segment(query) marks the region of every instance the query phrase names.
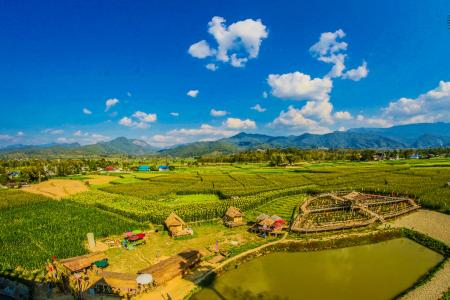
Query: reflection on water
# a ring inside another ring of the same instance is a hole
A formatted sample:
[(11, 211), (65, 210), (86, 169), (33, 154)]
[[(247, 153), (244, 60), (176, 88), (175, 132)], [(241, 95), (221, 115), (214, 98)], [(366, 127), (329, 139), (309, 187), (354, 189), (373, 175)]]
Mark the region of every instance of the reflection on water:
[(441, 260), (442, 256), (408, 239), (402, 238), (380, 243), (346, 248), (313, 252), (273, 253), (255, 259), (241, 265), (236, 269), (231, 270), (218, 277), (210, 287), (205, 288), (190, 299), (196, 300), (225, 299), (361, 299), (390, 299), (413, 284), (421, 276)]

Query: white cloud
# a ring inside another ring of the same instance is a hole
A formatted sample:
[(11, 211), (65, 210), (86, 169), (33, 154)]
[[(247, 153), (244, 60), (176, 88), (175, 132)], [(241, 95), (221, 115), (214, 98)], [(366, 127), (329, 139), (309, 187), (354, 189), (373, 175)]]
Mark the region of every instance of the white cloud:
[(264, 99), (268, 98), (268, 93), (265, 91), (263, 91), (262, 96)]
[(256, 104), (256, 105), (250, 108), (253, 110), (255, 110), (261, 113), (266, 111), (266, 108), (263, 108), (260, 104)]
[(152, 113), (149, 114), (144, 112), (138, 111), (136, 111), (133, 115), (133, 116), (142, 122), (148, 123), (155, 122), (157, 119), (157, 114), (155, 113), (152, 114)]
[(236, 54), (232, 54), (231, 57), (231, 65), (235, 67), (245, 67), (245, 65), (248, 60), (247, 58), (238, 58)]
[(227, 118), (227, 120), (222, 124), (228, 128), (235, 129), (254, 129), (256, 128), (256, 124), (255, 121), (248, 119), (243, 120), (238, 118)]
[(382, 109), (382, 117), (396, 124), (405, 124), (421, 122), (436, 122), (441, 121), (446, 122), (450, 122), (450, 82), (440, 81), (438, 87), (420, 95), (416, 99), (402, 98), (396, 101), (390, 102), (388, 106)]
[(52, 129), (51, 128), (43, 130), (43, 133), (55, 135), (59, 135), (64, 134), (64, 130), (60, 129)]
[(112, 107), (119, 103), (119, 100), (115, 98), (111, 98), (106, 100), (105, 105), (106, 105), (105, 112), (109, 110)]
[(363, 64), (355, 69), (352, 69), (345, 72), (342, 76), (342, 78), (346, 79), (350, 79), (354, 81), (358, 81), (363, 78), (367, 77), (369, 71), (367, 68), (367, 64), (364, 60)]
[(179, 115), (179, 113), (177, 112), (171, 112), (170, 115), (176, 117), (180, 116)]
[(339, 77), (343, 79), (349, 79), (354, 81), (358, 81), (368, 76), (367, 62), (364, 61), (362, 65), (354, 69), (343, 72), (346, 68), (345, 62), (347, 55), (343, 53), (347, 50), (348, 44), (339, 40), (345, 37), (345, 33), (341, 28), (334, 32), (325, 32), (321, 34), (318, 42), (313, 45), (310, 49), (311, 54), (320, 61), (334, 65), (327, 76), (332, 78)]
[(203, 124), (198, 128), (188, 128), (175, 129), (165, 133), (166, 134), (157, 134), (150, 137), (142, 137), (142, 139), (151, 144), (161, 147), (165, 147), (180, 144), (188, 143), (198, 141), (208, 141), (215, 140), (220, 138), (227, 137), (234, 135), (238, 133), (238, 131), (232, 130), (225, 128), (212, 126), (208, 124)]
[(132, 93), (129, 91), (128, 90), (127, 95), (128, 97), (132, 97)]
[(219, 117), (224, 116), (228, 114), (228, 112), (224, 110), (220, 110), (212, 109), (211, 108), (210, 115), (214, 117)]
[[(76, 138), (76, 140), (82, 144), (94, 144), (96, 143), (105, 141), (110, 140), (110, 137), (101, 134), (95, 133), (84, 132), (80, 130), (76, 130), (73, 134)], [(75, 139), (70, 139), (73, 140)]]
[(205, 66), (208, 70), (212, 71), (216, 71), (218, 68), (219, 67), (215, 64), (213, 63), (209, 63)]
[(82, 112), (85, 114), (89, 115), (93, 113), (88, 109), (86, 108), (83, 108)]
[(264, 24), (259, 20), (248, 19), (236, 22), (228, 26), (225, 25), (226, 19), (215, 15), (208, 24), (208, 31), (214, 38), (217, 45), (217, 49), (211, 48), (207, 41), (203, 40), (190, 46), (188, 52), (194, 57), (202, 59), (211, 56), (215, 56), (215, 59), (225, 63), (230, 62), (231, 65), (237, 67), (243, 67), (249, 59), (253, 59), (258, 56), (262, 40), (268, 37), (268, 33)]
[(0, 134), (0, 141), (9, 141), (13, 139), (14, 139), (14, 137), (10, 135), (6, 134)]
[(293, 106), (289, 106), (287, 111), (281, 111), (279, 116), (271, 123), (268, 125), (271, 127), (284, 127), (293, 130), (305, 132), (316, 133), (325, 133), (330, 132), (330, 129), (326, 127), (320, 125), (319, 122), (307, 117), (303, 108), (301, 109), (297, 109)]
[(209, 44), (204, 40), (203, 40), (191, 45), (188, 50), (188, 53), (193, 57), (201, 59), (214, 55), (216, 51), (215, 50), (210, 48)]
[(124, 117), (119, 120), (119, 124), (123, 126), (129, 127), (142, 128), (140, 129), (148, 128), (150, 123), (156, 122), (157, 118), (156, 114), (147, 113), (139, 111), (137, 111), (131, 116), (133, 117)]
[(338, 31), (332, 32), (325, 32), (321, 34), (319, 41), (310, 48), (310, 51), (316, 55), (323, 56), (335, 53), (342, 50), (346, 50), (348, 45), (346, 42), (341, 42), (336, 40), (344, 38), (346, 33), (341, 29), (336, 30)]
[(21, 137), (25, 136), (25, 133), (22, 131), (18, 131), (16, 134), (16, 136)]
[(349, 120), (353, 119), (352, 115), (347, 111), (338, 111), (334, 113), (334, 117), (339, 120)]
[(199, 90), (189, 90), (187, 93), (187, 95), (193, 98), (197, 97), (199, 93)]
[(298, 72), (289, 73), (280, 75), (276, 74), (269, 74), (267, 81), (272, 89), (272, 94), (276, 97), (284, 99), (299, 100), (312, 100), (319, 101), (328, 100), (332, 87), (332, 82), (328, 77), (311, 79), (311, 76), (297, 71)]
[(128, 117), (123, 117), (123, 118), (119, 120), (119, 124), (125, 126), (131, 127), (133, 123), (132, 119)]

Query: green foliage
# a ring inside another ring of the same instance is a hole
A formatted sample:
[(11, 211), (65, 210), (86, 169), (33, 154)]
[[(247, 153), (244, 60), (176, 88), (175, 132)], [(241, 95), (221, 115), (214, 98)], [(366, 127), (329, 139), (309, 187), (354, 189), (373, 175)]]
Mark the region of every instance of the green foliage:
[(22, 206), (37, 203), (50, 201), (51, 199), (47, 197), (41, 195), (29, 193), (18, 190), (0, 190), (0, 209), (7, 208)]

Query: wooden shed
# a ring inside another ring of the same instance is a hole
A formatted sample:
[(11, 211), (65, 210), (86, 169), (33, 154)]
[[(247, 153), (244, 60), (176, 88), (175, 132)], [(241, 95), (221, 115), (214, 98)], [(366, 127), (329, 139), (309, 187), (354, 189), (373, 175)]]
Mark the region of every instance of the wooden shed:
[(191, 232), (187, 230), (187, 226), (185, 222), (176, 214), (175, 213), (171, 213), (167, 218), (165, 221), (165, 224), (170, 233), (171, 236), (176, 237), (191, 234)]
[(63, 266), (71, 273), (79, 272), (84, 270), (92, 266), (96, 261), (100, 261), (106, 259), (106, 255), (102, 252), (93, 252), (95, 253), (86, 254), (86, 255), (69, 258), (60, 260), (59, 263)]
[(245, 221), (244, 223), (243, 218), (244, 215), (238, 208), (234, 207), (229, 207), (226, 212), (224, 217), (224, 221), (225, 225), (229, 227), (233, 227), (245, 225)]
[(114, 272), (108, 272), (104, 271), (97, 274), (94, 282), (90, 288), (94, 289), (96, 294), (117, 294), (121, 295), (128, 294), (137, 294), (139, 289), (136, 279), (137, 276), (134, 274)]
[(199, 251), (194, 249), (187, 249), (167, 259), (161, 261), (147, 268), (140, 270), (137, 274), (151, 274), (153, 278), (154, 283), (158, 285), (162, 284), (176, 277), (177, 276), (185, 274), (188, 270), (196, 265), (200, 261), (201, 255)]

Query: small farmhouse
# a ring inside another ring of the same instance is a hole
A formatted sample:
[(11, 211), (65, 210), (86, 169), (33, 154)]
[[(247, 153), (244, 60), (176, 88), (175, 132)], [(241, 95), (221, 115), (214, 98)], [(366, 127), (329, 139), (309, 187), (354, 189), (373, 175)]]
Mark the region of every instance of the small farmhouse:
[(86, 254), (86, 255), (69, 258), (60, 260), (59, 263), (61, 265), (65, 268), (68, 273), (74, 273), (83, 271), (91, 267), (94, 263), (99, 261), (103, 261), (107, 259), (106, 255), (102, 252), (93, 252), (95, 253)]

